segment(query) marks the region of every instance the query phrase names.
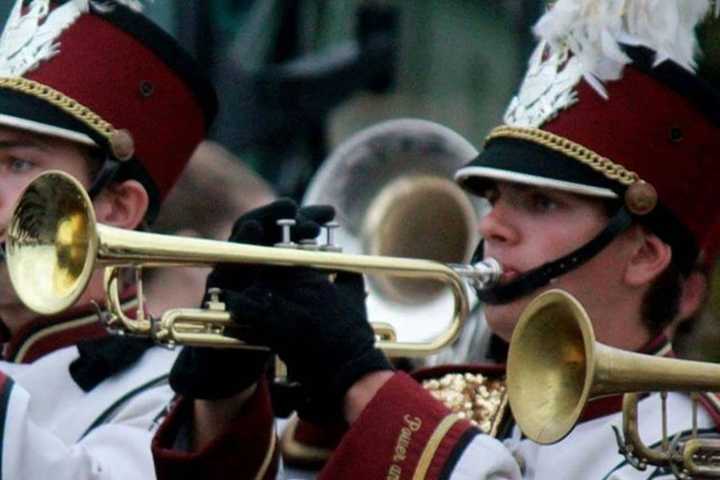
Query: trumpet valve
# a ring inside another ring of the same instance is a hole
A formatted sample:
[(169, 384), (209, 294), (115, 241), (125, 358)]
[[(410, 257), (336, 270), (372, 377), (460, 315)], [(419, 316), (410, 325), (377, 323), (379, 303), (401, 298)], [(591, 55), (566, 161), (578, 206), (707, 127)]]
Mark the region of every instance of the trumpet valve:
[(282, 241), (275, 244), (275, 247), (284, 248), (297, 248), (297, 244), (291, 240), (291, 228), (296, 225), (296, 221), (293, 219), (281, 219), (276, 222), (278, 226), (280, 226), (282, 230)]
[(342, 247), (341, 247), (335, 243), (335, 230), (340, 226), (338, 222), (331, 221), (333, 222), (328, 222), (322, 226), (326, 233), (326, 244), (320, 247), (321, 251), (334, 252), (338, 252), (338, 253), (342, 251)]
[(208, 310), (217, 311), (225, 311), (226, 309), (225, 303), (220, 300), (221, 289), (216, 287), (208, 288), (209, 299), (205, 302), (205, 306)]

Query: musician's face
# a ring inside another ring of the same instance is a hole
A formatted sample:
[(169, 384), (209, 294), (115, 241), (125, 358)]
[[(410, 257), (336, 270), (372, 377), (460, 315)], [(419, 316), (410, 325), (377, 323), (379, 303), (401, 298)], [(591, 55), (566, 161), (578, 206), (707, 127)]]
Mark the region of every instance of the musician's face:
[[(74, 176), (85, 185), (89, 185), (89, 175), (87, 159), (83, 148), (69, 141), (4, 127), (0, 127), (0, 239), (4, 241), (6, 229), (15, 203), (24, 189), (35, 177), (44, 172), (53, 169), (61, 170)], [(0, 266), (0, 309), (17, 304), (17, 298), (9, 282), (4, 262)]]
[[(488, 214), (480, 222), (480, 232), (485, 240), (485, 256), (497, 259), (503, 266), (502, 282), (508, 282), (520, 274), (568, 254), (592, 239), (606, 226), (608, 219), (605, 207), (601, 201), (551, 189), (499, 182), (487, 192), (486, 196), (492, 207)], [(486, 316), (491, 329), (502, 338), (509, 341), (520, 314), (530, 300), (542, 291), (552, 288), (562, 288), (574, 294), (592, 313), (612, 302), (617, 289), (622, 282), (622, 262), (626, 251), (617, 252), (622, 234), (599, 254), (582, 266), (556, 279), (543, 289), (504, 305), (487, 305)]]

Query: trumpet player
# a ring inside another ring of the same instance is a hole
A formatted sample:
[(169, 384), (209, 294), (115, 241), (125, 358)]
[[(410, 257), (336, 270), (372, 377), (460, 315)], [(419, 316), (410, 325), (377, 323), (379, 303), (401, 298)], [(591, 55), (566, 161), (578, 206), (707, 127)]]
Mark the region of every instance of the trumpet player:
[[(151, 220), (215, 115), (216, 103), (213, 89), (198, 73), (198, 67), (171, 38), (139, 13), (139, 1), (16, 1), (0, 42), (0, 236), (4, 242), (14, 203), (27, 183), (46, 170), (61, 170), (76, 177), (92, 195), (98, 220), (120, 228), (138, 229)], [(45, 317), (24, 308), (8, 282), (6, 265), (0, 265), (0, 317), (3, 323), (4, 347), (0, 370), (2, 455), (0, 461), (0, 477), (18, 479), (155, 479), (150, 446), (154, 423), (174, 394), (165, 380), (176, 355), (141, 340), (110, 337), (99, 320), (97, 303), (103, 298), (101, 274), (96, 274), (78, 303), (61, 316)], [(136, 289), (130, 281), (122, 293), (129, 316), (137, 309)]]
[[(508, 342), (521, 312), (533, 297), (552, 286), (570, 291), (587, 308), (599, 341), (621, 349), (658, 355), (669, 355), (670, 347), (661, 331), (675, 316), (686, 316), (698, 306), (704, 290), (689, 273), (701, 253), (711, 260), (715, 253), (720, 205), (714, 200), (718, 176), (720, 96), (693, 74), (695, 45), (693, 29), (711, 6), (705, 1), (650, 2), (641, 1), (558, 0), (534, 28), (540, 39), (521, 87), (505, 113), (503, 124), (490, 132), (480, 156), (458, 171), (455, 178), (472, 194), (485, 198), (492, 207), (480, 224), (485, 256), (497, 259), (505, 271), (499, 286), (480, 291), (490, 327)], [(514, 426), (493, 436), (468, 420), (462, 409), (453, 413), (409, 376), (394, 372), (375, 346), (363, 309), (361, 280), (343, 275), (334, 284), (314, 272), (264, 269), (252, 283), (230, 276), (217, 283), (237, 323), (249, 327), (258, 342), (275, 350), (304, 388), (300, 415), (317, 423), (346, 422), (346, 429), (318, 478), (400, 478), (611, 479), (673, 478), (670, 467), (639, 470), (618, 451), (612, 427), (620, 425), (620, 395), (589, 402), (574, 432), (553, 447), (533, 443)], [(254, 391), (207, 407), (223, 415), (224, 424), (201, 423), (191, 398), (183, 400), (156, 439), (156, 448), (168, 449), (157, 460), (172, 469), (172, 447), (190, 434), (203, 440), (186, 454), (222, 473), (243, 470), (258, 479), (267, 474), (261, 460), (251, 467), (245, 452), (232, 449), (233, 441), (269, 414), (265, 384), (259, 380)], [(671, 392), (668, 397), (668, 436), (683, 439), (693, 429), (689, 396)], [(649, 394), (640, 401), (643, 437), (649, 445), (662, 442), (659, 394)], [(700, 435), (715, 434), (718, 414), (710, 394), (698, 417)], [(445, 382), (448, 389), (473, 380), (471, 376)], [(447, 371), (488, 372), (481, 368), (458, 366)], [(266, 443), (267, 460), (275, 454), (272, 437)], [(249, 371), (240, 364), (234, 364), (236, 378)], [(488, 399), (469, 397), (459, 403), (484, 403)]]

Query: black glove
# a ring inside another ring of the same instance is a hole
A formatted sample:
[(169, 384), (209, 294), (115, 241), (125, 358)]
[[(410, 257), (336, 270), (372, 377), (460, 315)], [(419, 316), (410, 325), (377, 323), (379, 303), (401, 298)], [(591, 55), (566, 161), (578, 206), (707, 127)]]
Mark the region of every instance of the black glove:
[[(256, 382), (267, 369), (271, 355), (269, 350), (220, 349), (203, 347), (185, 347), (179, 355), (170, 373), (169, 383), (176, 392), (192, 398), (209, 399), (227, 398), (241, 392)], [(229, 241), (239, 243), (272, 246), (282, 240), (282, 230), (276, 223), (278, 219), (296, 219), (296, 226), (292, 231), (294, 241), (316, 237), (320, 230), (319, 224), (331, 220), (334, 214), (332, 207), (307, 207), (299, 209), (293, 200), (282, 199), (246, 213), (235, 222)], [(267, 275), (280, 268), (254, 265), (220, 264), (207, 276), (206, 291), (212, 287), (242, 291), (252, 284), (256, 278)], [(244, 338), (243, 333), (239, 332), (240, 338)], [(206, 292), (204, 302), (209, 298)]]
[(342, 420), (342, 409), (345, 393), (358, 379), (373, 371), (391, 369), (390, 364), (382, 352), (374, 347), (375, 337), (366, 315), (364, 283), (361, 275), (340, 272), (333, 283), (327, 273), (304, 268), (287, 269), (258, 277), (253, 285), (242, 291), (225, 290), (225, 301), (236, 322), (247, 325), (258, 343), (270, 346), (287, 365), (289, 378), (299, 380), (303, 389), (303, 403), (298, 409), (300, 417), (318, 423)]
[[(297, 223), (291, 230), (291, 240), (296, 242), (317, 237), (320, 231), (320, 226), (334, 218), (334, 207), (320, 205), (298, 208), (295, 202), (289, 199), (281, 199), (267, 205), (251, 211), (239, 218), (234, 224), (229, 241), (264, 246), (273, 246), (282, 241), (282, 228), (276, 224), (279, 219), (294, 219)], [(258, 275), (275, 271), (283, 268), (257, 265), (244, 265), (228, 263), (217, 265), (208, 277), (207, 286), (240, 291), (250, 286)]]

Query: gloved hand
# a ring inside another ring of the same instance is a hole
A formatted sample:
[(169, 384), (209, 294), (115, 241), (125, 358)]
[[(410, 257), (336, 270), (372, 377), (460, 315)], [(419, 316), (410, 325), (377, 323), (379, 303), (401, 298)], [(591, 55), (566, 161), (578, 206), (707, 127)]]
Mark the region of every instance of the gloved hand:
[[(271, 356), (270, 350), (219, 349), (206, 347), (184, 347), (174, 364), (169, 379), (171, 387), (178, 393), (193, 398), (210, 400), (230, 397), (243, 391), (255, 383), (266, 370)], [(290, 199), (281, 199), (246, 213), (235, 222), (229, 240), (233, 242), (266, 246), (272, 246), (282, 240), (282, 230), (276, 223), (278, 219), (295, 219), (297, 223), (292, 232), (293, 241), (316, 237), (320, 230), (320, 224), (330, 220), (334, 214), (332, 207), (321, 206), (300, 208)], [(254, 265), (228, 264), (218, 264), (209, 275), (206, 284), (206, 290), (215, 287), (225, 290), (241, 291), (249, 287), (259, 277), (269, 275), (283, 268)], [(209, 297), (206, 292), (204, 302)]]
[(286, 269), (282, 273), (259, 276), (251, 286), (242, 291), (225, 290), (225, 301), (236, 322), (242, 325), (248, 325), (255, 342), (270, 346), (287, 365), (289, 377), (301, 383), (304, 399), (298, 410), (301, 417), (316, 423), (341, 421), (345, 392), (358, 380), (366, 374), (375, 371), (392, 369), (383, 353), (374, 347), (375, 337), (366, 315), (364, 283), (361, 275), (340, 272), (333, 283), (327, 273), (304, 268)]

